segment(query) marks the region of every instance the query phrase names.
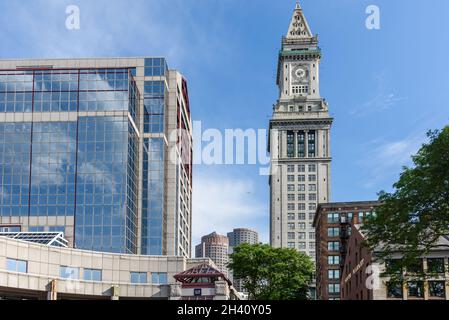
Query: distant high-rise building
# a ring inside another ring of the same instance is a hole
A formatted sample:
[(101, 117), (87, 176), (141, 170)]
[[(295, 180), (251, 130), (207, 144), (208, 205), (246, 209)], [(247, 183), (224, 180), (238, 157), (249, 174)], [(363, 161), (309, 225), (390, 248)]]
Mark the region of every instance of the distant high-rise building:
[(256, 231), (250, 229), (244, 228), (236, 228), (231, 232), (227, 233), (227, 236), (229, 240), (229, 247), (235, 247), (241, 244), (246, 243), (251, 244), (255, 244), (259, 243), (259, 239), (258, 234)]
[(106, 252), (191, 257), (192, 134), (189, 101), (186, 79), (177, 71), (168, 69), (165, 58), (94, 58), (88, 59), (15, 60), (0, 60), (0, 228), (17, 231), (63, 231), (71, 247)]
[(229, 262), (229, 257), (228, 253), (229, 247), (229, 242), (228, 237), (214, 232), (201, 238), (201, 243), (196, 246), (196, 258), (210, 258), (222, 272), (226, 275), (228, 275), (228, 269), (227, 265)]
[(318, 46), (318, 37), (313, 35), (300, 6), (297, 2), (286, 36), (282, 38), (282, 47), (279, 54), (277, 77), (277, 84), (279, 88), (279, 98), (275, 105), (270, 123), (269, 144), (268, 148), (271, 156), (272, 172), (269, 180), (270, 190), (270, 244), (274, 247), (294, 248), (315, 258), (315, 230), (312, 225), (316, 209), (318, 203), (327, 203), (330, 199), (331, 158), (330, 149), (330, 131), (333, 120), (330, 116), (327, 102), (321, 97), (319, 83), (320, 76), (319, 69), (322, 52)]
[[(229, 240), (229, 253), (232, 254), (233, 252), (233, 248), (245, 243), (250, 244), (259, 244), (259, 237), (257, 232), (253, 230), (246, 228), (237, 228), (230, 232), (226, 234)], [(243, 283), (241, 279), (235, 278), (233, 276), (232, 271), (230, 271), (230, 277), (232, 280), (237, 291), (243, 293), (247, 293), (243, 286)]]

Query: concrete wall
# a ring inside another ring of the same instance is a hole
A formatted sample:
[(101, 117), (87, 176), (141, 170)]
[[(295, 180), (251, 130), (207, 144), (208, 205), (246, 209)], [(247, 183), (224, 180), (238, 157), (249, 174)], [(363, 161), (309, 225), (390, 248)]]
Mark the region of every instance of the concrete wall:
[[(0, 237), (0, 291), (17, 290), (30, 290), (42, 292), (48, 291), (51, 280), (57, 280), (57, 293), (85, 296), (109, 297), (113, 286), (118, 286), (120, 298), (169, 298), (169, 286), (151, 283), (151, 272), (161, 272), (166, 273), (169, 284), (175, 283), (173, 276), (177, 273), (184, 271), (189, 266), (206, 262), (210, 263), (210, 259), (186, 259), (182, 257), (129, 255), (93, 252), (73, 249), (52, 247)], [(27, 273), (20, 273), (7, 271), (7, 258), (27, 261)], [(102, 281), (100, 282), (82, 280), (84, 268), (102, 269)], [(79, 268), (79, 280), (61, 279), (60, 274), (60, 266)], [(148, 284), (130, 284), (130, 272), (146, 272)]]

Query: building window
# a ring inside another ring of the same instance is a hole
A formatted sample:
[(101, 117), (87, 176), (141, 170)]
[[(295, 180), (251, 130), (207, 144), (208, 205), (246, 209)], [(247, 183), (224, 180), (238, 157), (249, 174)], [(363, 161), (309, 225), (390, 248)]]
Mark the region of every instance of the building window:
[(328, 256), (328, 264), (331, 265), (339, 265), (340, 263), (340, 256)]
[(102, 270), (94, 269), (84, 269), (84, 280), (91, 281), (102, 281)]
[(315, 250), (315, 243), (314, 242), (310, 242), (309, 245), (309, 249), (314, 250)]
[(287, 208), (290, 212), (291, 211), (295, 210), (295, 204), (293, 203), (289, 203), (287, 204)]
[(288, 185), (287, 186), (287, 190), (290, 191), (295, 191), (295, 185), (291, 184), (290, 184)]
[(79, 279), (79, 268), (70, 267), (66, 266), (60, 266), (60, 277), (64, 279), (68, 279), (77, 280)]
[(317, 195), (315, 193), (311, 193), (310, 195), (309, 193), (309, 201), (316, 201), (317, 199)]
[(289, 221), (295, 220), (295, 214), (293, 213), (288, 213), (287, 217)]
[(152, 283), (155, 284), (168, 284), (167, 277), (167, 273), (163, 272), (158, 272), (160, 273), (154, 272), (151, 273), (152, 277)]
[(390, 298), (394, 298), (396, 299), (403, 298), (403, 291), (402, 284), (398, 282), (388, 282), (387, 285), (387, 297)]
[(327, 216), (327, 222), (330, 223), (338, 223), (339, 221), (340, 216), (339, 213), (328, 213)]
[(306, 229), (306, 224), (304, 223), (298, 223), (298, 228), (302, 230)]
[(423, 259), (417, 259), (411, 263), (410, 264), (407, 269), (407, 273), (410, 274), (418, 274), (423, 272)]
[(444, 258), (428, 258), (427, 261), (427, 271), (430, 273), (445, 273), (445, 271)]
[(293, 85), (292, 88), (292, 93), (295, 95), (301, 95), (308, 94), (309, 92), (309, 86), (307, 85)]
[(298, 249), (303, 250), (307, 249), (306, 248), (306, 242), (299, 242), (298, 245)]
[(305, 182), (305, 175), (298, 175), (298, 182)]
[(402, 272), (402, 268), (400, 264), (400, 260), (396, 259), (390, 259), (386, 261), (386, 272), (390, 274), (401, 274)]
[(27, 261), (8, 258), (7, 259), (7, 270), (12, 272), (27, 273)]
[(338, 228), (328, 228), (328, 237), (339, 237), (340, 233), (340, 229)]
[(18, 226), (2, 226), (4, 227), (0, 227), (0, 233), (16, 232), (20, 232), (21, 230), (22, 229)]
[[(299, 131), (297, 137), (297, 141), (298, 157), (303, 158), (305, 157), (305, 135), (304, 131)], [(299, 170), (299, 172), (304, 172), (305, 170), (305, 165), (303, 171)]]
[(310, 164), (308, 167), (308, 171), (311, 172), (316, 172), (316, 165), (314, 164)]
[(294, 249), (295, 247), (295, 243), (293, 242), (288, 242), (287, 246), (289, 247), (287, 248)]
[(293, 232), (288, 232), (288, 240), (295, 240), (295, 233)]
[(306, 195), (304, 194), (298, 194), (298, 201), (305, 201), (306, 199)]
[(308, 156), (310, 157), (314, 157), (316, 156), (315, 145), (315, 131), (309, 131), (308, 136)]
[(298, 206), (298, 210), (303, 211), (304, 211), (306, 207), (305, 204), (306, 203), (299, 203)]
[(353, 218), (353, 213), (349, 212), (348, 214), (347, 212), (347, 220), (350, 222), (352, 222)]
[(309, 203), (309, 210), (314, 211), (316, 210), (316, 203)]
[(309, 235), (309, 239), (311, 240), (315, 240), (315, 232), (310, 232)]
[(147, 282), (147, 273), (145, 272), (130, 272), (130, 282), (134, 284), (146, 284)]
[(289, 223), (287, 224), (288, 230), (294, 230), (295, 228), (295, 223)]
[(287, 157), (289, 158), (293, 158), (294, 156), (294, 132), (292, 131), (287, 131)]
[(443, 281), (429, 281), (429, 295), (430, 297), (439, 298), (446, 298), (445, 287), (445, 282)]
[(29, 227), (28, 230), (30, 232), (44, 232), (44, 227), (42, 226), (31, 226), (33, 227)]
[(302, 232), (299, 232), (298, 235), (298, 239), (301, 240), (305, 240), (306, 238), (306, 233)]
[(331, 269), (329, 270), (328, 271), (328, 279), (332, 280), (335, 279), (339, 279), (340, 277), (340, 270), (338, 269)]
[(288, 175), (287, 177), (287, 181), (290, 182), (294, 182), (295, 180), (295, 176), (293, 175)]
[(315, 182), (317, 178), (316, 179), (316, 175), (309, 175), (308, 179), (310, 183), (311, 182)]
[(318, 191), (317, 190), (317, 188), (316, 184), (309, 184), (309, 191), (314, 192)]
[(338, 284), (328, 284), (328, 290), (329, 294), (339, 294), (340, 292), (340, 285)]
[(309, 220), (313, 221), (315, 217), (315, 213), (309, 213)]
[(305, 213), (299, 213), (298, 216), (298, 220), (304, 221), (305, 219), (306, 221), (306, 217)]
[(298, 187), (298, 191), (302, 192), (306, 191), (306, 187), (305, 184), (299, 184)]
[(65, 227), (63, 226), (50, 226), (49, 228), (49, 232), (60, 232), (65, 233)]
[(328, 251), (338, 251), (340, 247), (340, 243), (337, 241), (330, 241), (332, 242), (328, 242)]
[(305, 165), (298, 165), (298, 172), (303, 173), (305, 172)]
[(288, 194), (287, 197), (288, 201), (295, 201), (295, 195), (293, 194)]
[(408, 282), (408, 296), (410, 297), (419, 298), (423, 298), (424, 296), (424, 283), (421, 281), (411, 281), (413, 282)]
[(358, 222), (361, 223), (364, 221), (364, 212), (359, 212), (358, 215)]
[(294, 172), (295, 172), (295, 166), (293, 165), (288, 165), (287, 168), (287, 172), (291, 173)]
[(145, 61), (145, 68), (144, 75), (147, 76), (164, 76), (167, 70), (167, 66), (166, 62), (164, 58), (146, 58)]

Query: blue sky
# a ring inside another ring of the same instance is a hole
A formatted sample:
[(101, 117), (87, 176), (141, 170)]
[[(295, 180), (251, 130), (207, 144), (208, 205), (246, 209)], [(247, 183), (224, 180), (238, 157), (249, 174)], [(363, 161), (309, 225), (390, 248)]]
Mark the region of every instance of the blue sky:
[[(44, 0), (0, 1), (1, 37), (0, 58), (120, 56), (166, 56), (171, 68), (179, 69), (188, 79), (193, 120), (201, 120), (203, 129), (249, 128), (266, 129), (278, 93), (275, 83), (277, 59), (281, 38), (287, 31), (294, 4), (293, 0), (139, 0), (130, 1)], [(425, 139), (425, 131), (440, 128), (448, 123), (449, 93), (449, 20), (445, 18), (449, 10), (449, 2), (445, 0), (302, 0), (301, 4), (313, 32), (318, 33), (323, 54), (321, 69), (321, 94), (329, 101), (331, 115), (335, 118), (332, 134), (332, 201), (372, 200), (381, 189), (390, 190), (402, 167)], [(196, 243), (202, 234), (215, 230), (224, 233), (235, 227), (252, 227), (260, 231), (263, 241), (268, 241), (269, 197), (267, 177), (259, 175), (259, 167), (254, 165), (198, 165), (194, 173), (194, 238)], [(65, 28), (66, 5), (79, 5), (81, 16), (81, 30), (72, 31)], [(381, 30), (365, 29), (365, 8), (372, 4), (380, 6)]]

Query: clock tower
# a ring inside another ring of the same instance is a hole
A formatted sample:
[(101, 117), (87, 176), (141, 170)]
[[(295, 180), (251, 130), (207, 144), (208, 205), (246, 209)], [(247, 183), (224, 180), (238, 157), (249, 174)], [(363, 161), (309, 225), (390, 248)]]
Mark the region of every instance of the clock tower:
[(333, 120), (329, 115), (327, 102), (321, 97), (319, 87), (319, 66), (322, 55), (318, 43), (318, 37), (313, 35), (299, 3), (297, 3), (287, 33), (282, 39), (282, 46), (279, 54), (277, 76), (277, 83), (279, 90), (279, 98), (274, 106), (270, 127), (268, 150), (271, 156), (270, 197), (270, 242), (273, 247), (285, 247), (294, 248), (309, 255), (315, 260), (315, 231), (313, 227), (313, 221), (318, 203), (330, 202), (330, 171), (331, 167), (330, 144), (330, 131)]

